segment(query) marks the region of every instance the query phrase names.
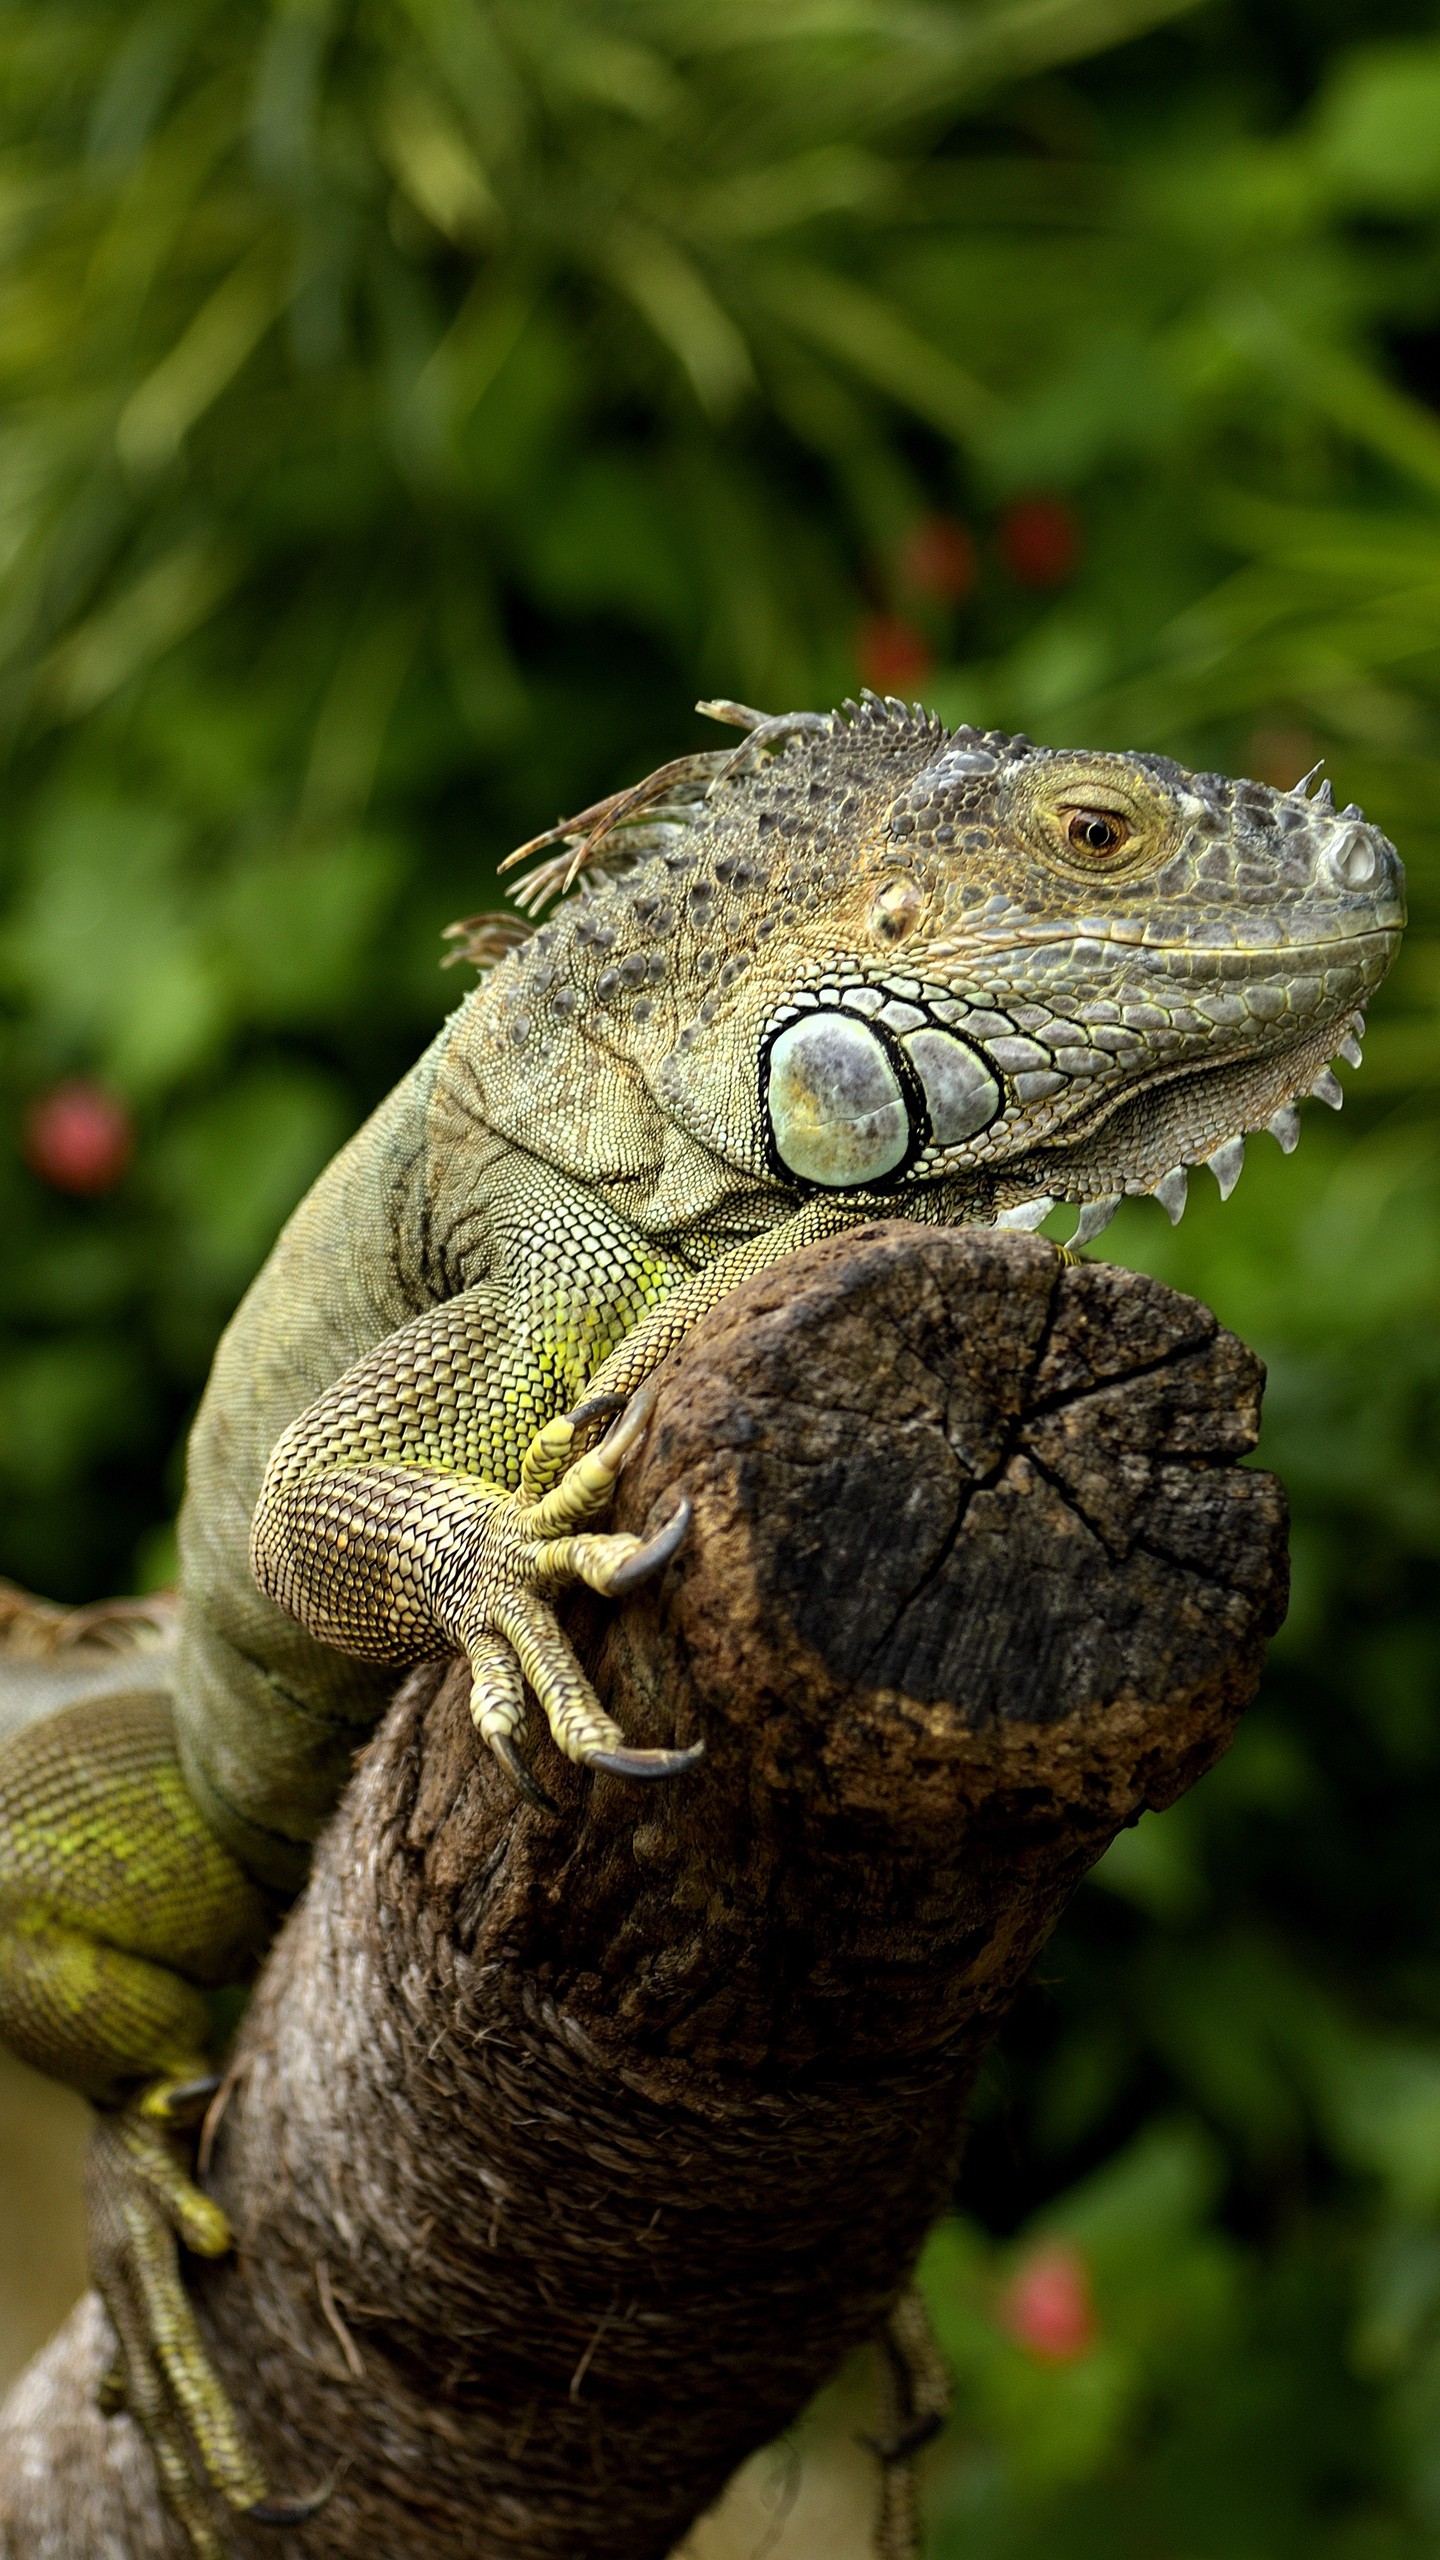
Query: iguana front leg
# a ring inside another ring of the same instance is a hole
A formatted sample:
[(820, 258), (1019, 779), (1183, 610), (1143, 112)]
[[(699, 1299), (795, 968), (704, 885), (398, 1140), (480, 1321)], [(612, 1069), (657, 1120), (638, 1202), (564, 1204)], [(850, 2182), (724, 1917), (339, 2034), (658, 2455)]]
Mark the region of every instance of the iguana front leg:
[[(674, 1553), (689, 1517), (684, 1505), (651, 1541), (594, 1531), (649, 1411), (634, 1393), (699, 1317), (744, 1279), (848, 1218), (823, 1201), (682, 1278), (600, 1364), (587, 1402), (569, 1415), (544, 1412), (557, 1382), (544, 1354), (509, 1327), (495, 1290), (483, 1286), (441, 1304), (382, 1342), (293, 1423), (275, 1447), (253, 1520), (252, 1568), (263, 1590), (323, 1642), (366, 1659), (403, 1665), (450, 1646), (465, 1652), (472, 1669), (472, 1713), (479, 1732), (523, 1791), (547, 1803), (517, 1754), (528, 1681), (560, 1750), (572, 1760), (633, 1777), (668, 1776), (689, 1765), (700, 1749), (634, 1751), (601, 1706), (553, 1612), (553, 1597), (576, 1581), (617, 1598)], [(599, 1449), (571, 1458), (583, 1420), (609, 1405), (627, 1408)]]
[(671, 1774), (689, 1754), (626, 1752), (622, 1732), (603, 1711), (554, 1615), (550, 1599), (572, 1581), (617, 1595), (674, 1550), (689, 1515), (681, 1513), (648, 1548), (637, 1538), (596, 1535), (584, 1526), (602, 1511), (644, 1416), (624, 1416), (601, 1448), (575, 1460), (546, 1488), (558, 1447), (574, 1440), (575, 1423), (536, 1433), (518, 1489), (445, 1463), (464, 1427), (460, 1411), (473, 1311), (463, 1298), (436, 1309), (383, 1344), (294, 1425), (277, 1448), (255, 1514), (251, 1557), (260, 1586), (321, 1641), (364, 1658), (400, 1665), (453, 1646), (467, 1654), (472, 1670), (472, 1712), (478, 1730), (524, 1793), (548, 1804), (519, 1757), (515, 1739), (525, 1719), (523, 1675), (539, 1699), (559, 1748), (574, 1761), (600, 1762), (633, 1775)]

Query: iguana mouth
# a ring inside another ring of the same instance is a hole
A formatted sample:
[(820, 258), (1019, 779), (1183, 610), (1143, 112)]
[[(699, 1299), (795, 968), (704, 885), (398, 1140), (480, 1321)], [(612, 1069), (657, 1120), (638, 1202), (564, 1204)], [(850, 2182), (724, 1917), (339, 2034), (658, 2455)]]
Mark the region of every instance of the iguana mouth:
[[(1345, 1093), (1333, 1069), (1337, 1058), (1358, 1069), (1366, 1016), (1357, 1010), (1346, 1023), (1329, 1025), (1297, 1050), (1170, 1063), (1107, 1097), (1107, 1106), (1070, 1124), (1063, 1146), (1035, 1149), (1024, 1164), (1013, 1167), (1013, 1190), (1027, 1191), (1030, 1181), (1054, 1185), (997, 1211), (997, 1226), (1034, 1230), (1062, 1203), (1081, 1210), (1074, 1241), (1083, 1246), (1105, 1230), (1125, 1197), (1156, 1197), (1175, 1225), (1187, 1206), (1189, 1173), (1202, 1165), (1214, 1175), (1222, 1200), (1228, 1200), (1243, 1170), (1247, 1135), (1268, 1133), (1287, 1155), (1297, 1146), (1301, 1132), (1299, 1102), (1311, 1097), (1338, 1111)], [(1140, 1122), (1146, 1102), (1161, 1090), (1175, 1091), (1189, 1086), (1197, 1103), (1228, 1090), (1230, 1133), (1215, 1143), (1173, 1146), (1174, 1161), (1156, 1178), (1151, 1170), (1116, 1183), (1113, 1175), (1101, 1187), (1083, 1159), (1087, 1148), (1104, 1129), (1112, 1154), (1119, 1154), (1118, 1133), (1127, 1118)], [(1288, 1062), (1293, 1073), (1275, 1082), (1265, 1091), (1265, 1070)], [(1064, 1162), (1066, 1157), (1082, 1159), (1078, 1166)]]
[(1211, 944), (1183, 938), (1172, 941), (1151, 940), (1143, 930), (1125, 932), (1068, 926), (1063, 929), (1027, 927), (994, 934), (978, 930), (966, 940), (932, 948), (928, 958), (957, 964), (976, 957), (1011, 953), (1017, 949), (1056, 948), (1067, 950), (1086, 945), (1180, 961), (1191, 959), (1222, 963), (1239, 959), (1259, 964), (1292, 962), (1310, 955), (1397, 941), (1404, 927), (1404, 911), (1397, 905), (1393, 920), (1327, 935), (1307, 928), (1304, 939), (1263, 944), (1229, 940)]

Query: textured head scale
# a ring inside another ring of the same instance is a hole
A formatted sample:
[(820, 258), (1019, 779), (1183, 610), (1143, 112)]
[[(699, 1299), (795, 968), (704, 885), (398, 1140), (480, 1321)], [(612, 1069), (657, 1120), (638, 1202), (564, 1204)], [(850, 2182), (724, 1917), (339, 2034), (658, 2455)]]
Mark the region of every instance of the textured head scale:
[[(683, 759), (563, 829), (568, 847), (521, 886), (532, 905), (585, 869), (602, 875), (498, 973), (491, 1010), (498, 1057), (528, 1048), (531, 1085), (563, 1119), (580, 1037), (649, 1112), (753, 1191), (831, 1192), (912, 1215), (1035, 1223), (1061, 1197), (1087, 1205), (1082, 1223), (1093, 1234), (1123, 1192), (1154, 1193), (1178, 1216), (1188, 1165), (1207, 1160), (1227, 1193), (1238, 1173), (1245, 1131), (1264, 1126), (1293, 1145), (1297, 1096), (1339, 1097), (1329, 1058), (1353, 1052), (1361, 1009), (1388, 969), (1404, 921), (1402, 871), (1393, 846), (1353, 808), (1336, 814), (1326, 785), (1315, 797), (1188, 771), (1162, 757), (1046, 750), (1002, 733), (946, 729), (932, 715), (869, 696), (836, 714), (738, 715), (750, 732), (737, 749)], [(547, 1039), (556, 1074), (534, 1078)]]

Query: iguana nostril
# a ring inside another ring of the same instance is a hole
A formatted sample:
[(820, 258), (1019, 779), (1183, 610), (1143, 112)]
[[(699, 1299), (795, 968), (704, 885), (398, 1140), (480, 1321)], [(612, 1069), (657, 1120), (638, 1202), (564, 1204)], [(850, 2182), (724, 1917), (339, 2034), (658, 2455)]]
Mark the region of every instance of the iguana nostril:
[(1373, 831), (1366, 826), (1351, 826), (1344, 831), (1328, 849), (1327, 860), (1333, 877), (1341, 887), (1352, 890), (1362, 889), (1372, 882), (1379, 867), (1379, 854)]
[(784, 1165), (801, 1179), (826, 1188), (850, 1188), (879, 1180), (902, 1163), (910, 1147), (910, 1123), (898, 1077), (879, 1037), (857, 1018), (828, 1011), (813, 1013), (783, 1030), (770, 1050), (767, 1105), (777, 1151)]
[(963, 1040), (948, 1031), (926, 1028), (906, 1036), (903, 1046), (918, 1075), (926, 1097), (933, 1141), (942, 1148), (979, 1133), (993, 1121), (1001, 1106), (1001, 1090), (982, 1057)]

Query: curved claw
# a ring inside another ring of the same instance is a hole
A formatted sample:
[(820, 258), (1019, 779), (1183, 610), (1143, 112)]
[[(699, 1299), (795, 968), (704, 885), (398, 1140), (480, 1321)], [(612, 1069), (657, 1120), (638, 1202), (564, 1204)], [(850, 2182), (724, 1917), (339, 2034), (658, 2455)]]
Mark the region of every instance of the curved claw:
[(683, 1541), (692, 1516), (692, 1507), (688, 1497), (682, 1497), (670, 1521), (609, 1575), (606, 1584), (606, 1596), (618, 1598), (627, 1594), (670, 1559)]
[(620, 1392), (602, 1392), (584, 1400), (570, 1412), (566, 1418), (576, 1433), (599, 1419), (612, 1419), (623, 1412), (630, 1399)]
[(673, 1777), (691, 1769), (704, 1754), (705, 1744), (702, 1740), (684, 1749), (589, 1748), (583, 1754), (584, 1765), (616, 1776), (647, 1780)]
[(657, 1400), (657, 1391), (652, 1382), (647, 1381), (624, 1398), (601, 1395), (592, 1400), (597, 1411), (607, 1404), (620, 1404), (619, 1414), (596, 1452), (618, 1475), (634, 1456), (645, 1437)]
[(95, 2405), (103, 2417), (110, 2418), (120, 2413), (127, 2405), (124, 2358), (123, 2351), (118, 2347), (98, 2380), (95, 2390)]
[(320, 2489), (306, 2496), (290, 2498), (267, 2495), (242, 2511), (248, 2521), (279, 2528), (298, 2526), (308, 2521), (323, 2510), (333, 2495), (342, 2476), (343, 2466)]
[(150, 2121), (175, 2130), (189, 2129), (203, 2116), (221, 2086), (221, 2074), (206, 2073), (181, 2081), (162, 2082), (143, 2093), (138, 2103), (139, 2112)]
[(495, 1758), (510, 1779), (518, 1794), (535, 1809), (556, 1816), (560, 1808), (534, 1776), (512, 1738), (504, 1733), (489, 1736), (489, 1746)]
[(942, 2430), (945, 2422), (941, 2413), (929, 2411), (892, 2435), (881, 2437), (863, 2434), (854, 2440), (884, 2465), (907, 2461), (932, 2441)]

